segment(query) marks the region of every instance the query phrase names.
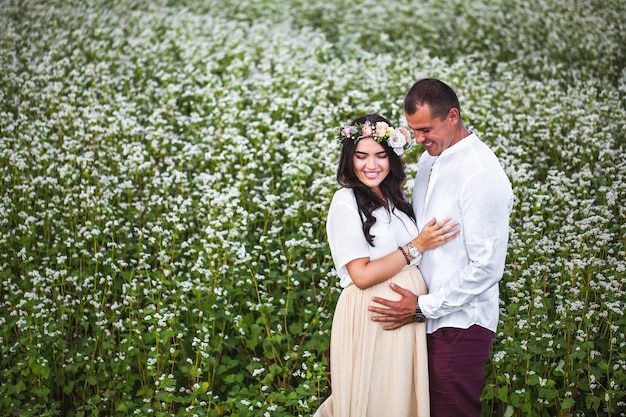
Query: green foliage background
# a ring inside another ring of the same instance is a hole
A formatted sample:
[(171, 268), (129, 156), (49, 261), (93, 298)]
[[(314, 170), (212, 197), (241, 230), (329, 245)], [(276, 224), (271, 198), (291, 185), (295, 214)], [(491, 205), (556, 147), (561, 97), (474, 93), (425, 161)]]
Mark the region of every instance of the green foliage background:
[[(0, 414), (27, 416), (172, 416), (309, 416), (328, 393), (328, 352), (330, 324), (339, 290), (326, 243), (324, 225), (327, 206), (336, 187), (334, 172), (338, 151), (333, 139), (336, 127), (361, 113), (379, 111), (402, 125), (402, 97), (413, 82), (426, 75), (441, 78), (458, 91), (466, 124), (494, 148), (512, 181), (516, 195), (507, 265), (501, 285), (501, 320), (483, 394), (483, 416), (626, 416), (625, 292), (626, 194), (626, 3), (620, 0), (438, 1), (372, 1), (230, 0), (86, 1), (0, 0), (0, 181)], [(409, 177), (414, 177), (418, 151), (406, 155)]]

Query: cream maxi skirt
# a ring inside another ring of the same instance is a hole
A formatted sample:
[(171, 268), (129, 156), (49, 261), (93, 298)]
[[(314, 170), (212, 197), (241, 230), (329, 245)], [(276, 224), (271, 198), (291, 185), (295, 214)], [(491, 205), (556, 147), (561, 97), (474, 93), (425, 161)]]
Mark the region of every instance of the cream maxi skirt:
[(425, 324), (409, 324), (395, 330), (383, 330), (384, 323), (373, 322), (367, 308), (372, 305), (371, 297), (376, 296), (396, 300), (400, 300), (400, 295), (389, 288), (389, 283), (393, 282), (417, 294), (426, 294), (427, 290), (422, 275), (416, 266), (403, 270), (389, 280), (364, 290), (352, 285), (342, 290), (336, 308), (332, 325), (330, 351), (331, 395), (318, 409), (314, 417), (430, 417), (426, 333)]

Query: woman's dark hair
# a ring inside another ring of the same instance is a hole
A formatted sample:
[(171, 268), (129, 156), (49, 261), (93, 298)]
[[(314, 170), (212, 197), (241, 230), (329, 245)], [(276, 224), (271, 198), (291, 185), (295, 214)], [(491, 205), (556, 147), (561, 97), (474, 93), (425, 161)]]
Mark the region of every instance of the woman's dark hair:
[[(347, 138), (343, 143), (337, 173), (337, 180), (341, 186), (353, 189), (363, 226), (363, 232), (368, 242), (372, 247), (375, 236), (371, 235), (370, 230), (377, 220), (373, 215), (373, 211), (380, 207), (386, 206), (386, 202), (359, 180), (354, 171), (353, 156), (358, 142)], [(405, 166), (403, 159), (399, 156), (385, 143), (381, 143), (387, 154), (389, 160), (390, 172), (380, 185), (380, 189), (385, 199), (391, 202), (391, 209), (398, 209), (415, 221), (415, 217), (412, 208), (406, 197), (403, 189), (403, 185), (406, 175), (404, 170)], [(367, 114), (352, 121), (351, 126), (362, 125), (367, 121), (374, 127), (377, 122), (384, 122), (391, 126), (393, 125), (385, 118), (377, 114)]]

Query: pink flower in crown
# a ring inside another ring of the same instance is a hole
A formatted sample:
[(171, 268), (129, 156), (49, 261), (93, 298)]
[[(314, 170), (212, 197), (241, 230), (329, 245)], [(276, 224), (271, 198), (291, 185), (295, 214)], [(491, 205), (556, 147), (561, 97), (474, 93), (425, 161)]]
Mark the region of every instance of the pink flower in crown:
[(410, 146), (414, 145), (413, 141), (410, 134), (408, 130), (404, 128), (398, 128), (398, 129), (405, 137), (408, 145)]
[(381, 138), (386, 137), (389, 126), (387, 123), (383, 122), (377, 122), (375, 126), (375, 136), (379, 138)]
[(350, 137), (350, 136), (352, 132), (353, 126), (345, 126), (342, 130), (342, 136), (346, 138)]
[(362, 136), (360, 137), (371, 137), (372, 135), (372, 128), (369, 122), (367, 122), (363, 125), (362, 130)]

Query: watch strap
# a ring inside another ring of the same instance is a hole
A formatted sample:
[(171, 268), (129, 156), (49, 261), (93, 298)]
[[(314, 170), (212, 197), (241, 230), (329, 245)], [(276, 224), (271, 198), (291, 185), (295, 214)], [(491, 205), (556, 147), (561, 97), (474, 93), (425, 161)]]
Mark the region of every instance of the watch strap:
[(413, 317), (413, 321), (417, 323), (423, 323), (427, 320), (426, 319), (420, 307), (418, 302), (416, 300), (416, 310)]

